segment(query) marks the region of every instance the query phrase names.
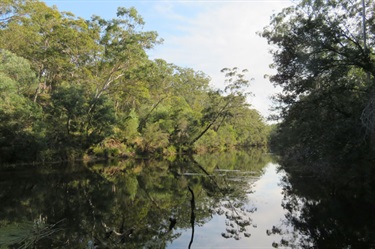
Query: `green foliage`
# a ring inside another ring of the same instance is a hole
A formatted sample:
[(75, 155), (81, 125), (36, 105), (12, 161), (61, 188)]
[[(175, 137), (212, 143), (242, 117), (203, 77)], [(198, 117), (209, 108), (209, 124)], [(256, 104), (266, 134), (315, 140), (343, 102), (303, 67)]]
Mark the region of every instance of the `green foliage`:
[(129, 148), (123, 143), (112, 138), (106, 138), (100, 143), (93, 146), (89, 149), (90, 153), (90, 155), (92, 155), (98, 158), (104, 158), (106, 159), (120, 157), (118, 158), (131, 156), (132, 152), (130, 148)]
[(142, 134), (142, 136), (137, 139), (136, 143), (138, 150), (142, 153), (148, 152), (149, 153), (158, 153), (160, 154), (163, 148), (166, 148), (169, 144), (168, 133), (162, 131), (162, 130), (159, 123), (152, 123), (147, 125)]
[(218, 150), (220, 151), (221, 150), (220, 145), (220, 141), (217, 134), (214, 130), (210, 129), (195, 143), (194, 144), (194, 151), (198, 152), (196, 153), (201, 153), (212, 152)]
[(120, 117), (119, 116), (117, 125), (115, 128), (115, 137), (122, 141), (129, 143), (133, 143), (135, 138), (140, 135), (139, 134), (138, 129), (139, 125), (139, 121), (138, 116), (134, 109), (132, 109), (128, 115), (124, 114)]
[(230, 149), (235, 147), (235, 146), (237, 143), (236, 135), (236, 131), (232, 125), (224, 125), (218, 130), (217, 134), (220, 140), (220, 144), (224, 145), (225, 147)]
[[(260, 119), (254, 115), (241, 119), (240, 115), (247, 115), (252, 112), (246, 102), (248, 82), (245, 76), (246, 70), (241, 71), (237, 68), (223, 69), (227, 79), (224, 91), (209, 88), (210, 78), (202, 72), (176, 66), (161, 59), (150, 60), (146, 52), (162, 41), (154, 31), (143, 31), (144, 21), (134, 8), (118, 8), (116, 18), (107, 20), (95, 15), (88, 21), (67, 12), (61, 12), (55, 7), (48, 7), (45, 3), (35, 0), (9, 0), (1, 2), (0, 13), (0, 43), (1, 58), (0, 65), (0, 96), (2, 101), (0, 105), (0, 153), (3, 161), (54, 160), (76, 159), (92, 155), (107, 157), (124, 156), (134, 156), (135, 152), (143, 154), (167, 155), (171, 156), (177, 153), (191, 152), (194, 145), (206, 132), (207, 148), (203, 148), (204, 144), (200, 143), (199, 147), (206, 151), (224, 150), (238, 146), (258, 146), (264, 144), (263, 135), (258, 136), (256, 132), (263, 132), (262, 128), (248, 133), (245, 128), (249, 124), (260, 127)], [(251, 137), (252, 142), (239, 141)], [(26, 152), (18, 156), (18, 151)]]
[[(365, 1), (365, 10), (359, 1), (303, 1), (293, 7), (286, 9), (272, 18), (270, 26), (265, 28), (262, 34), (275, 48), (273, 52), (274, 60), (273, 66), (278, 72), (270, 78), (273, 83), (282, 87), (284, 91), (275, 98), (281, 103), (279, 107), (281, 122), (275, 134), (272, 144), (289, 160), (289, 164), (305, 165), (306, 170), (311, 170), (318, 174), (327, 177), (329, 172), (337, 167), (344, 167), (370, 157), (374, 131), (371, 127), (373, 112), (364, 112), (372, 105), (374, 97), (374, 84), (375, 68), (373, 48), (374, 41), (374, 22), (370, 21), (374, 19), (374, 1)], [(366, 12), (365, 23), (362, 18), (362, 12)], [(368, 39), (364, 42), (364, 33)], [(365, 31), (362, 26), (367, 26)]]
[[(35, 77), (32, 72), (28, 61), (13, 54), (7, 51), (1, 51), (0, 56), (0, 145), (0, 155), (1, 161), (16, 161), (24, 159), (33, 160), (37, 160), (37, 152), (41, 147), (38, 140), (40, 135), (37, 131), (38, 121), (41, 116), (41, 109), (32, 102), (24, 95), (29, 87), (35, 82)], [(21, 155), (16, 154), (20, 151), (22, 151)]]
[(26, 59), (16, 56), (9, 51), (3, 50), (1, 53), (1, 57), (0, 72), (7, 75), (10, 79), (14, 81), (16, 89), (17, 94), (28, 94), (32, 87), (35, 87), (36, 79), (35, 73), (30, 69), (30, 63)]
[(105, 96), (95, 99), (90, 98), (90, 94), (86, 92), (84, 88), (75, 86), (65, 87), (61, 86), (51, 96), (51, 109), (50, 113), (54, 116), (50, 116), (51, 128), (48, 132), (48, 136), (54, 137), (55, 141), (54, 146), (63, 151), (68, 147), (81, 151), (88, 149), (91, 145), (96, 144), (112, 134), (112, 127), (116, 120), (113, 105)]
[(246, 96), (251, 93), (245, 91), (249, 85), (249, 81), (245, 79), (245, 74), (248, 70), (243, 70), (239, 73), (237, 67), (231, 69), (223, 68), (221, 72), (225, 73), (226, 81), (225, 79), (226, 86), (224, 90), (225, 96), (221, 96), (223, 92), (219, 90), (215, 91), (208, 91), (208, 103), (206, 103), (205, 109), (202, 111), (204, 115), (202, 119), (203, 123), (205, 127), (190, 141), (191, 146), (200, 139), (208, 130), (212, 128), (217, 131), (220, 127), (226, 120), (231, 118), (235, 118), (238, 110), (249, 105), (246, 102)]

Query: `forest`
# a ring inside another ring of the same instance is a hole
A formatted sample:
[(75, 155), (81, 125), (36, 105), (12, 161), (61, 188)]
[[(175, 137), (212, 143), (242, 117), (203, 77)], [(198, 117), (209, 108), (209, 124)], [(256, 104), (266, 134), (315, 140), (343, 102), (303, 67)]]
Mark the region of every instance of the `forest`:
[[(325, 0), (319, 1), (303, 0), (273, 16), (269, 26), (265, 27), (261, 35), (266, 38), (273, 49), (273, 67), (278, 72), (269, 78), (274, 84), (282, 87), (283, 91), (274, 98), (278, 101), (279, 115), (274, 117), (281, 121), (272, 136), (271, 147), (281, 155), (282, 163), (286, 168), (295, 169), (299, 172), (317, 177), (333, 185), (333, 192), (352, 186), (365, 186), (374, 190), (375, 128), (375, 56), (374, 52), (375, 38), (375, 2), (371, 0), (363, 1), (341, 1)], [(366, 197), (371, 199), (367, 192)]]
[(270, 128), (261, 116), (247, 101), (249, 82), (246, 69), (232, 68), (222, 68), (226, 80), (224, 89), (214, 89), (210, 84), (210, 77), (203, 72), (177, 66), (162, 59), (149, 59), (147, 52), (163, 42), (155, 31), (143, 31), (144, 21), (135, 8), (118, 8), (115, 19), (107, 20), (95, 15), (88, 21), (69, 12), (61, 12), (55, 7), (49, 7), (44, 2), (35, 0), (1, 0), (0, 13), (0, 163), (39, 162), (100, 158), (146, 156), (173, 156), (180, 153), (201, 153), (230, 150), (236, 148), (266, 147)]
[[(115, 157), (158, 156), (172, 157), (181, 153), (200, 153), (224, 151), (238, 148), (267, 147), (281, 156), (285, 164), (322, 177), (330, 178), (330, 174), (342, 170), (350, 174), (357, 164), (371, 165), (374, 161), (375, 125), (375, 56), (373, 51), (375, 40), (375, 1), (317, 1), (303, 0), (271, 17), (270, 23), (260, 34), (272, 47), (274, 75), (270, 76), (270, 82), (283, 88), (282, 92), (275, 96), (277, 128), (267, 125), (263, 117), (245, 100), (249, 93), (248, 70), (236, 68), (222, 68), (226, 79), (224, 90), (211, 87), (210, 77), (203, 72), (177, 66), (162, 59), (149, 59), (147, 52), (163, 42), (156, 31), (143, 31), (144, 21), (135, 8), (118, 8), (115, 19), (107, 20), (93, 15), (89, 21), (36, 0), (1, 0), (0, 13), (0, 162), (33, 162)], [(373, 167), (358, 167), (371, 171)]]

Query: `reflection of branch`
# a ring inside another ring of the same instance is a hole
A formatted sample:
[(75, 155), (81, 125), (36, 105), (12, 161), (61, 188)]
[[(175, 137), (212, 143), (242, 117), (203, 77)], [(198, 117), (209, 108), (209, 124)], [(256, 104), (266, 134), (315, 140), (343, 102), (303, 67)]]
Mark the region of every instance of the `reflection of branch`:
[(193, 157), (193, 156), (190, 155), (190, 160), (197, 166), (212, 180), (216, 186), (224, 196), (225, 196), (225, 195), (217, 182), (212, 175), (207, 172), (205, 168), (200, 165)]
[(195, 198), (194, 193), (190, 187), (191, 186), (188, 186), (188, 190), (190, 191), (192, 197), (191, 202), (191, 215), (190, 222), (192, 227), (192, 231), (191, 238), (188, 248), (190, 249), (193, 242), (194, 236), (194, 231), (195, 215), (195, 211), (194, 213), (195, 207)]
[(96, 217), (95, 210), (96, 208), (93, 203), (92, 200), (89, 195), (87, 191), (86, 192), (86, 188), (83, 188), (85, 197), (86, 197), (89, 204), (92, 209), (92, 213), (93, 221), (95, 222), (93, 222), (92, 235), (94, 235), (94, 233), (96, 225)]
[[(204, 167), (202, 166), (191, 156), (191, 158), (192, 162), (202, 170), (213, 182), (216, 186), (219, 191), (222, 195), (223, 197), (227, 197), (226, 192), (225, 194), (224, 189), (221, 188), (218, 183), (212, 175), (208, 173)], [(230, 205), (235, 211), (238, 214), (234, 206), (231, 201), (227, 198), (227, 201)], [(229, 189), (229, 184), (225, 181), (225, 183)], [(223, 179), (225, 180), (225, 178)]]
[[(217, 188), (219, 193), (226, 199), (227, 205), (224, 205), (225, 208), (230, 210), (234, 215), (230, 215), (227, 211), (225, 215), (227, 219), (232, 220), (239, 226), (241, 227), (239, 232), (243, 232), (246, 231), (245, 227), (250, 225), (252, 219), (244, 220), (242, 216), (244, 214), (239, 212), (238, 212), (237, 208), (228, 197), (225, 188), (221, 188), (216, 180), (213, 176), (214, 175), (209, 174), (203, 166), (201, 166), (191, 155), (191, 161), (201, 170), (208, 176)], [(235, 235), (236, 240), (240, 239), (238, 232), (232, 229), (227, 229), (227, 231), (231, 234), (227, 236), (225, 233), (221, 233), (224, 238), (229, 238), (233, 236), (231, 235)], [(228, 182), (227, 182), (224, 177), (224, 182), (227, 187), (228, 188), (230, 187), (229, 186)], [(193, 197), (192, 201), (194, 200), (194, 196), (192, 191), (189, 186), (189, 190), (192, 194), (192, 198)], [(245, 236), (248, 237), (251, 235), (248, 233), (244, 233)], [(194, 229), (193, 227), (193, 231), (194, 233)]]

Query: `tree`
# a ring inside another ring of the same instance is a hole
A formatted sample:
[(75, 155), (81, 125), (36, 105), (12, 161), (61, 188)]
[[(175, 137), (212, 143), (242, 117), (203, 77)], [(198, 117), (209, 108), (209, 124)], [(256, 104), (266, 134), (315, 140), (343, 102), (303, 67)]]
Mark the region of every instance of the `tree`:
[(94, 38), (95, 33), (91, 32), (87, 23), (83, 18), (76, 18), (73, 14), (66, 12), (60, 12), (54, 7), (50, 9), (45, 3), (33, 0), (21, 1), (7, 1), (4, 5), (11, 17), (6, 24), (0, 30), (0, 39), (1, 47), (9, 50), (27, 59), (31, 62), (32, 67), (37, 73), (38, 84), (35, 92), (34, 101), (36, 101), (40, 93), (48, 93), (52, 91), (63, 82), (74, 82), (86, 76), (82, 66), (85, 65), (91, 56), (90, 51), (97, 47)]
[(95, 15), (90, 22), (90, 28), (95, 32), (98, 37), (97, 41), (101, 46), (101, 50), (97, 51), (92, 55), (94, 59), (90, 68), (92, 75), (90, 81), (94, 83), (95, 99), (106, 93), (111, 93), (111, 95), (120, 94), (124, 94), (132, 88), (132, 72), (147, 62), (147, 55), (145, 50), (151, 48), (158, 43), (156, 32), (145, 32), (136, 30), (143, 27), (144, 21), (134, 8), (127, 9), (125, 8), (118, 8), (117, 13), (117, 18), (110, 20), (105, 20)]
[(0, 53), (0, 157), (2, 162), (15, 162), (23, 159), (34, 160), (38, 160), (38, 151), (42, 146), (43, 139), (38, 131), (38, 127), (41, 117), (41, 109), (29, 100), (27, 96), (31, 87), (35, 84), (36, 80), (35, 74), (30, 68), (30, 64), (26, 59), (19, 57), (9, 51), (3, 50)]
[(233, 117), (238, 109), (243, 106), (247, 106), (246, 100), (246, 96), (251, 93), (245, 91), (249, 85), (249, 81), (245, 77), (246, 69), (239, 72), (237, 66), (231, 69), (227, 68), (222, 69), (221, 72), (225, 73), (226, 80), (225, 81), (226, 85), (224, 89), (224, 93), (228, 95), (224, 96), (221, 96), (221, 90), (209, 92), (209, 101), (210, 103), (203, 112), (206, 114), (203, 118), (205, 122), (205, 126), (203, 130), (190, 141), (191, 146), (197, 141), (215, 124), (217, 125), (216, 130), (219, 129), (220, 125), (229, 117)]
[[(273, 66), (278, 72), (269, 79), (276, 85), (283, 87), (283, 92), (275, 97), (280, 103), (280, 116), (283, 121), (280, 126), (279, 133), (280, 147), (284, 147), (283, 151), (291, 157), (302, 159), (309, 159), (309, 163), (319, 164), (328, 159), (336, 163), (360, 158), (367, 149), (364, 137), (364, 129), (360, 122), (362, 112), (372, 96), (374, 89), (375, 64), (373, 51), (374, 43), (374, 12), (367, 12), (365, 18), (368, 32), (367, 49), (363, 39), (362, 3), (358, 1), (334, 1), (330, 0), (318, 1), (305, 0), (294, 6), (285, 9), (280, 13), (272, 17), (270, 26), (265, 28), (262, 34), (275, 48), (272, 52), (274, 59)], [(375, 3), (371, 0), (366, 2), (365, 8), (373, 9)]]
[[(48, 111), (51, 115), (47, 121), (50, 128), (47, 133), (51, 144), (59, 152), (65, 154), (66, 157), (70, 157), (72, 153), (80, 155), (91, 146), (100, 142), (105, 138), (113, 134), (113, 127), (116, 121), (113, 104), (109, 99), (104, 96), (94, 100), (90, 92), (81, 87), (73, 86), (61, 86), (51, 95), (51, 104)], [(95, 101), (95, 105), (93, 105), (92, 101)]]
[[(95, 15), (89, 21), (68, 12), (61, 12), (55, 7), (49, 7), (43, 2), (36, 0), (0, 0), (0, 51), (3, 57), (0, 67), (1, 79), (0, 86), (3, 91), (0, 95), (3, 101), (0, 106), (3, 115), (1, 119), (4, 136), (0, 138), (8, 152), (16, 153), (17, 147), (15, 143), (21, 144), (23, 136), (39, 146), (29, 146), (38, 150), (32, 157), (42, 160), (73, 159), (95, 151), (102, 152), (114, 150), (120, 150), (122, 155), (134, 155), (135, 152), (148, 153), (158, 152), (171, 155), (177, 151), (188, 151), (196, 141), (206, 134), (217, 138), (213, 143), (212, 150), (241, 145), (257, 144), (248, 142), (236, 143), (236, 139), (245, 138), (239, 133), (250, 135), (245, 131), (248, 123), (254, 121), (257, 127), (259, 120), (248, 108), (246, 101), (248, 81), (245, 76), (246, 70), (241, 71), (237, 68), (223, 70), (227, 78), (227, 85), (223, 91), (212, 90), (209, 86), (210, 78), (202, 72), (180, 67), (160, 59), (152, 60), (148, 58), (147, 51), (162, 41), (154, 31), (143, 31), (144, 21), (134, 8), (118, 8), (115, 18), (107, 20)], [(258, 141), (257, 135), (252, 133), (252, 138), (247, 140)], [(236, 125), (235, 119), (241, 120), (241, 125)]]
[[(340, 2), (327, 0), (325, 1), (303, 1), (297, 6), (288, 8), (279, 14), (273, 17), (270, 27), (266, 27), (262, 35), (267, 38), (269, 43), (278, 47), (272, 53), (274, 57), (273, 67), (277, 69), (277, 74), (271, 77), (272, 82), (284, 88), (284, 94), (278, 97), (287, 107), (300, 99), (300, 97), (317, 91), (323, 91), (330, 87), (339, 86), (342, 78), (346, 77), (354, 68), (363, 73), (369, 72), (374, 78), (375, 72), (374, 61), (371, 50), (364, 48), (360, 20), (361, 6), (358, 2), (353, 4), (349, 0)], [(359, 87), (371, 88), (373, 83), (364, 81)], [(350, 90), (355, 86), (341, 84), (341, 87)], [(369, 45), (374, 44), (375, 40), (369, 40)], [(374, 5), (373, 1), (368, 1), (368, 5)], [(374, 16), (367, 16), (370, 21)], [(375, 28), (370, 26), (369, 31)]]

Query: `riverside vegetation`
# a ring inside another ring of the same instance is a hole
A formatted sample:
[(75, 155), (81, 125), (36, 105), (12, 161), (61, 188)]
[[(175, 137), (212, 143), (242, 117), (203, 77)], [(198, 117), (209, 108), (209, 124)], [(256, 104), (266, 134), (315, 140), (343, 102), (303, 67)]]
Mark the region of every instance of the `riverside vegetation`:
[[(273, 66), (277, 73), (269, 78), (276, 85), (282, 87), (283, 91), (275, 97), (279, 104), (277, 108), (280, 114), (277, 118), (281, 121), (271, 137), (271, 148), (281, 156), (279, 162), (288, 174), (284, 188), (287, 223), (293, 226), (296, 231), (300, 231), (303, 236), (294, 241), (285, 241), (280, 244), (294, 248), (374, 248), (374, 216), (372, 211), (375, 207), (375, 58), (374, 50), (375, 44), (375, 4), (373, 0), (344, 1), (324, 0), (320, 1), (302, 0), (272, 17), (270, 24), (261, 33), (273, 48)], [(274, 233), (283, 233), (282, 229), (275, 229)]]
[[(375, 38), (375, 2), (371, 0), (363, 1), (312, 1), (304, 0), (272, 17), (270, 25), (260, 34), (273, 45), (274, 67), (278, 72), (270, 78), (273, 83), (283, 88), (283, 92), (275, 97), (280, 103), (279, 107), (281, 122), (272, 137), (271, 147), (281, 155), (280, 163), (289, 174), (288, 181), (292, 184), (284, 191), (293, 193), (295, 202), (300, 197), (307, 203), (299, 211), (311, 217), (300, 215), (295, 208), (297, 202), (286, 207), (290, 212), (289, 219), (292, 224), (297, 224), (308, 238), (299, 248), (311, 248), (309, 243), (314, 242), (314, 248), (373, 248), (374, 227), (368, 226), (361, 231), (360, 219), (374, 221), (374, 215), (362, 215), (375, 207), (375, 80), (375, 56), (374, 52)], [(323, 185), (325, 197), (312, 195), (312, 189)], [(350, 215), (358, 224), (350, 227), (347, 222)], [(339, 213), (347, 213), (341, 217), (334, 212), (334, 207), (341, 207)], [(322, 224), (317, 220), (324, 220), (325, 214), (331, 224)], [(339, 234), (346, 239), (337, 240)], [(355, 233), (355, 238), (350, 237)]]
[[(342, 187), (354, 183), (373, 182), (374, 173), (375, 131), (375, 55), (373, 50), (375, 42), (374, 1), (327, 1), (303, 1), (273, 16), (270, 25), (260, 34), (273, 45), (274, 67), (278, 72), (269, 79), (275, 84), (283, 87), (283, 92), (275, 97), (280, 103), (279, 108), (281, 121), (273, 136), (273, 148), (282, 155), (282, 159), (289, 168), (296, 168), (301, 171), (335, 183), (342, 181)], [(332, 176), (341, 171), (342, 176), (338, 179)]]
[(155, 31), (142, 31), (144, 21), (134, 8), (118, 8), (116, 18), (109, 20), (96, 16), (87, 21), (68, 12), (61, 12), (55, 7), (49, 7), (44, 2), (33, 0), (0, 0), (0, 157), (2, 163), (72, 160), (93, 157), (107, 158), (112, 157), (132, 157), (138, 155), (169, 156), (182, 152), (205, 152), (222, 151), (237, 147), (266, 147), (269, 128), (258, 112), (250, 107), (246, 100), (249, 83), (246, 77), (246, 70), (224, 68), (222, 72), (227, 76), (224, 90), (213, 89), (209, 84), (211, 79), (202, 72), (180, 67), (160, 59), (150, 60), (146, 52), (162, 42)]
[[(161, 59), (149, 60), (147, 51), (162, 42), (154, 31), (142, 31), (144, 22), (135, 9), (118, 8), (117, 17), (107, 21), (96, 15), (87, 21), (68, 12), (62, 12), (39, 1), (2, 0), (0, 26), (0, 157), (2, 162), (25, 162), (79, 159), (90, 156), (107, 157), (132, 157), (136, 155), (170, 156), (183, 152), (210, 152), (249, 147), (266, 147), (268, 135), (271, 131), (271, 149), (279, 154), (283, 165), (332, 183), (334, 191), (365, 182), (372, 186), (374, 175), (375, 109), (374, 13), (375, 1), (302, 1), (273, 16), (269, 25), (260, 35), (266, 38), (273, 48), (275, 74), (269, 78), (274, 84), (283, 87), (283, 92), (276, 96), (281, 121), (275, 130), (266, 125), (259, 113), (246, 102), (248, 82), (245, 69), (225, 68), (221, 71), (226, 75), (225, 88), (221, 90), (211, 89), (209, 77), (203, 73), (171, 64)], [(343, 176), (336, 180), (337, 173)]]
[[(204, 73), (176, 66), (160, 59), (150, 60), (145, 52), (161, 42), (156, 33), (142, 31), (143, 20), (134, 9), (119, 8), (116, 19), (106, 21), (97, 16), (84, 20), (36, 1), (0, 0), (0, 161), (6, 163), (79, 159), (90, 156), (105, 157), (133, 157), (137, 155), (172, 156), (181, 152), (187, 153), (220, 152), (233, 148), (266, 147), (269, 133), (271, 150), (279, 155), (280, 168), (285, 169), (281, 183), (284, 197), (281, 205), (286, 211), (284, 223), (267, 228), (266, 235), (281, 235), (282, 240), (271, 245), (293, 248), (374, 248), (375, 225), (375, 83), (375, 23), (374, 0), (342, 1), (325, 0), (317, 1), (303, 0), (271, 17), (271, 24), (260, 33), (273, 47), (275, 74), (269, 79), (284, 90), (274, 98), (279, 104), (279, 122), (274, 130), (264, 123), (260, 115), (246, 103), (246, 71), (235, 68), (222, 70), (227, 80), (223, 92), (209, 87), (210, 79)], [(261, 172), (263, 149), (248, 159), (249, 152), (223, 158), (224, 153), (181, 156), (178, 160), (146, 161), (133, 159), (103, 164), (90, 162), (83, 168), (80, 161), (60, 166), (56, 174), (51, 174), (51, 169), (26, 167), (27, 171), (35, 170), (35, 178), (28, 172), (22, 175), (23, 166), (4, 168), (1, 181), (4, 194), (0, 194), (4, 208), (1, 219), (3, 239), (13, 246), (16, 233), (21, 241), (29, 241), (29, 231), (38, 228), (42, 236), (31, 240), (43, 244), (59, 243), (65, 238), (63, 246), (80, 239), (84, 248), (94, 243), (123, 243), (116, 235), (137, 234), (125, 243), (135, 247), (153, 245), (156, 237), (163, 247), (178, 237), (178, 233), (170, 233), (178, 217), (177, 227), (184, 229), (191, 227), (193, 239), (195, 224), (200, 225), (222, 210), (218, 209), (222, 196), (234, 197), (236, 212), (243, 211), (241, 204), (251, 178), (234, 177), (235, 184), (229, 185), (225, 174), (232, 174), (243, 168), (247, 172)], [(221, 236), (225, 238), (249, 237), (246, 224), (229, 216), (228, 225), (238, 224), (239, 230), (227, 229)], [(68, 220), (71, 230), (60, 230)], [(71, 205), (76, 200), (86, 201), (81, 205)], [(60, 239), (48, 241), (49, 234)], [(210, 201), (203, 205), (202, 199)]]

